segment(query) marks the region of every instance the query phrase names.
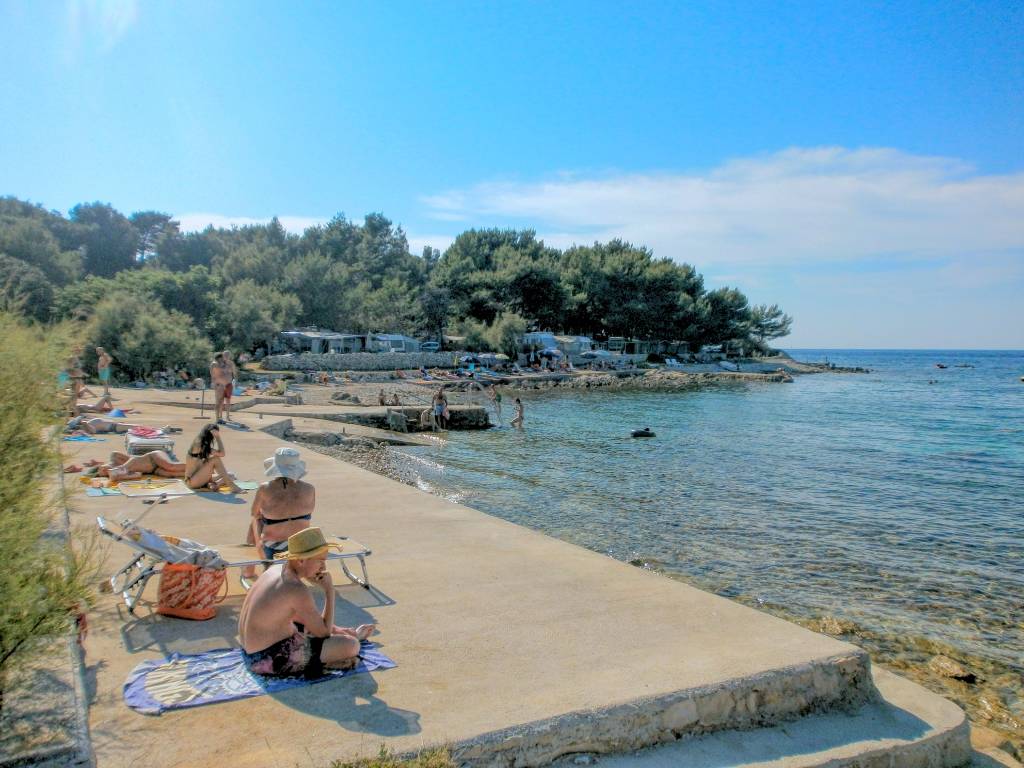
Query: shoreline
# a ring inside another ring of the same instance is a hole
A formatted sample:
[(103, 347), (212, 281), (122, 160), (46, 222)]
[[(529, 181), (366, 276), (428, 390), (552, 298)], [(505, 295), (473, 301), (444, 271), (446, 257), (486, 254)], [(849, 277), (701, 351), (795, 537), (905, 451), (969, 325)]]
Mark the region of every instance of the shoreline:
[[(1024, 701), (1024, 676), (1010, 666), (979, 658), (929, 638), (866, 628), (839, 616), (802, 613), (788, 606), (767, 604), (752, 595), (719, 595), (822, 634), (861, 646), (879, 666), (902, 675), (955, 702), (966, 711), (974, 728), (985, 728), (1012, 747), (1012, 754), (1024, 758), (1024, 720), (1014, 715), (1005, 701)], [(393, 446), (360, 444), (328, 447), (301, 442), (300, 446), (362, 468), (440, 498), (449, 497), (420, 482), (414, 461)], [(736, 378), (726, 377), (717, 381), (709, 377), (692, 380), (693, 374), (687, 374), (686, 384), (672, 389), (650, 386), (627, 386), (605, 383), (597, 388), (630, 391), (685, 391), (709, 384), (735, 383)], [(712, 584), (652, 567), (641, 559), (627, 561), (632, 565), (715, 594), (719, 594)], [(525, 390), (589, 389), (593, 386), (566, 386), (561, 382), (533, 382)], [(486, 510), (477, 510), (485, 514), (495, 514)]]

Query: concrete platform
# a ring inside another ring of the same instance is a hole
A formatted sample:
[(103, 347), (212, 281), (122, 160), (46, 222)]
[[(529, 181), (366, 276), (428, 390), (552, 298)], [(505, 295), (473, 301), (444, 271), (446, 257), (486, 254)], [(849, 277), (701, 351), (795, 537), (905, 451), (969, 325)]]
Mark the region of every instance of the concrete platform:
[(724, 768), (728, 767), (759, 768), (925, 768), (931, 766), (957, 766), (969, 764), (973, 758), (966, 719), (957, 705), (939, 697), (921, 697), (917, 686), (891, 673), (875, 668), (874, 679), (882, 698), (850, 713), (827, 713), (814, 715), (781, 725), (746, 732), (725, 731), (623, 755), (606, 756), (601, 759), (602, 768)]
[[(820, 712), (853, 712), (878, 700), (866, 654), (857, 648), (671, 580), (446, 501), (313, 452), (303, 452), (318, 499), (314, 522), (331, 532), (348, 535), (370, 546), (371, 592), (336, 580), (338, 623), (378, 622), (381, 648), (398, 663), (397, 668), (250, 699), (145, 718), (124, 706), (120, 687), (135, 664), (174, 652), (194, 652), (236, 644), (236, 622), (243, 595), (237, 581), (215, 620), (195, 623), (151, 615), (143, 604), (136, 619), (128, 615), (117, 596), (102, 595), (92, 615), (87, 660), (92, 702), (90, 724), (99, 766), (321, 765), (376, 753), (382, 744), (397, 753), (448, 743), (464, 765), (539, 766), (573, 752), (621, 752), (710, 732), (746, 730)], [(74, 498), (75, 521), (88, 526), (97, 513), (118, 520), (145, 514), (144, 525), (207, 542), (240, 542), (249, 518), (249, 497), (185, 496), (152, 508), (123, 497)], [(256, 429), (246, 432), (224, 431), (228, 467), (244, 480), (261, 479), (262, 460), (283, 443)], [(179, 448), (184, 449), (202, 423), (191, 411), (149, 404), (136, 420), (146, 424), (176, 423), (186, 429)], [(68, 444), (79, 457), (102, 456), (121, 441), (110, 437), (106, 443)], [(910, 700), (943, 708), (940, 698), (902, 680)], [(104, 572), (109, 574), (129, 558), (127, 549), (112, 545)], [(257, 415), (243, 411), (236, 418), (259, 427)], [(962, 727), (950, 736), (951, 743), (967, 743)]]

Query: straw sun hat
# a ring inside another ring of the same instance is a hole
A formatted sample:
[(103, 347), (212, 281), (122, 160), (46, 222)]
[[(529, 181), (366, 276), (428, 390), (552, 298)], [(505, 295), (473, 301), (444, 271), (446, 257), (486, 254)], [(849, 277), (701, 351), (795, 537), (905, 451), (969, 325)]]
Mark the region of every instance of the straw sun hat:
[(290, 560), (309, 559), (327, 552), (331, 547), (341, 551), (341, 545), (334, 543), (328, 543), (319, 527), (310, 527), (297, 532), (288, 538), (288, 551), (277, 555), (278, 559)]
[(266, 476), (270, 478), (284, 477), (293, 480), (298, 480), (306, 474), (305, 462), (300, 459), (300, 452), (294, 448), (288, 447), (277, 448), (273, 457), (265, 459), (264, 463)]

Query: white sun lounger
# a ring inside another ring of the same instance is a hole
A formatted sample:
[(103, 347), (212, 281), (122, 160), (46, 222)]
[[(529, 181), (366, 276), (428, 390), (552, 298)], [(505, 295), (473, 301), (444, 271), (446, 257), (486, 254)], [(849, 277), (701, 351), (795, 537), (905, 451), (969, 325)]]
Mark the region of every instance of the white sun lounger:
[[(246, 566), (264, 565), (274, 562), (258, 556), (258, 548), (233, 545), (218, 547), (205, 547), (197, 543), (171, 536), (162, 536), (148, 529), (130, 523), (123, 525), (114, 524), (99, 515), (96, 523), (102, 534), (133, 549), (133, 558), (109, 579), (112, 591), (121, 594), (130, 613), (134, 614), (134, 610), (150, 578), (159, 573), (165, 563), (190, 562), (207, 567), (222, 568), (242, 568)], [(327, 560), (338, 560), (343, 574), (353, 583), (366, 589), (370, 588), (365, 559), (373, 552), (359, 543), (346, 537), (329, 537), (328, 542), (341, 545), (342, 551), (328, 550)], [(362, 579), (350, 572), (346, 560), (358, 559), (362, 573)], [(248, 584), (242, 579), (242, 586), (248, 590)]]

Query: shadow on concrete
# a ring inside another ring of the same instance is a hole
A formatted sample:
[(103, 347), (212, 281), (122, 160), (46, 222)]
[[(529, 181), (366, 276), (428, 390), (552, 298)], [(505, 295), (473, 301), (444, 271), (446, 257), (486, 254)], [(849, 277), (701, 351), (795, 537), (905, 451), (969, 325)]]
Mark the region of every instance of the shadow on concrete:
[(335, 722), (339, 726), (349, 731), (384, 736), (397, 736), (421, 733), (420, 713), (389, 706), (376, 696), (378, 685), (371, 674), (359, 674), (316, 685), (314, 696), (307, 688), (294, 688), (272, 695), (279, 702), (299, 712)]
[(196, 492), (204, 501), (210, 501), (237, 505), (250, 503), (244, 496), (232, 494), (225, 494), (217, 492)]

